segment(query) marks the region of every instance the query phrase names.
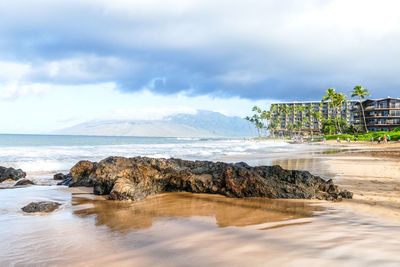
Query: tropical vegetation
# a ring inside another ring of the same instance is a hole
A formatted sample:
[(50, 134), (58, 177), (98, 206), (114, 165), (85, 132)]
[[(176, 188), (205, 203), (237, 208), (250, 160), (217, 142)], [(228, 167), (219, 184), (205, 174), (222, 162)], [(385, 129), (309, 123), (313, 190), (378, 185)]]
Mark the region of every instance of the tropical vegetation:
[(367, 96), (371, 96), (370, 95), (367, 89), (364, 88), (360, 85), (358, 85), (354, 87), (353, 91), (351, 91), (351, 97), (358, 97), (359, 99), (359, 107), (361, 110), (360, 114), (361, 114), (363, 118), (364, 128), (365, 126), (365, 130), (368, 134), (368, 130), (366, 122), (364, 109), (362, 104), (362, 100)]
[(364, 133), (343, 134), (328, 135), (324, 135), (327, 141), (328, 140), (337, 140), (337, 138), (342, 141), (346, 141), (348, 137), (350, 140), (354, 140), (354, 137), (356, 137), (358, 142), (359, 141), (370, 141), (372, 137), (376, 141), (380, 136), (381, 138), (385, 135), (389, 135), (391, 141), (396, 141), (400, 140), (400, 127), (397, 128), (391, 131), (380, 131)]
[[(342, 117), (342, 109), (349, 100), (345, 93), (337, 92), (335, 88), (330, 88), (325, 91), (321, 101), (320, 106), (328, 106), (329, 114), (328, 118), (324, 118), (318, 108), (314, 109), (313, 105), (286, 105), (282, 104), (272, 105), (270, 110), (265, 110), (257, 106), (252, 107), (253, 115), (245, 118), (257, 129), (259, 137), (268, 135), (273, 137), (278, 132), (284, 132), (286, 136), (293, 137), (299, 137), (305, 133), (305, 129), (309, 129), (312, 124), (316, 123), (322, 127), (318, 134), (323, 134), (330, 138), (334, 135), (349, 134), (354, 138), (354, 135), (359, 136), (363, 139), (362, 131), (368, 133), (365, 117), (364, 109), (361, 103), (366, 96), (370, 96), (368, 90), (357, 84), (350, 93), (350, 97), (354, 98), (358, 98), (359, 103), (358, 107), (361, 120), (362, 117), (362, 125), (348, 125), (346, 119)], [(281, 125), (282, 119), (292, 122), (285, 125)], [(312, 138), (314, 132), (310, 131)]]

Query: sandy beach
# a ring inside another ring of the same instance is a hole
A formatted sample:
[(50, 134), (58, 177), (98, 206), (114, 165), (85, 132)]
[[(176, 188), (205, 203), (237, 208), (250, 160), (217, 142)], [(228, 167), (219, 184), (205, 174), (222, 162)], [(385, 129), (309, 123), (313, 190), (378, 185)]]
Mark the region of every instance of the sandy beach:
[[(166, 193), (136, 202), (123, 202), (106, 200), (103, 196), (94, 196), (89, 188), (72, 188), (49, 186), (26, 187), (14, 189), (3, 189), (0, 196), (0, 236), (9, 242), (0, 243), (0, 261), (2, 266), (27, 265), (56, 266), (97, 266), (101, 265), (118, 266), (201, 266), (208, 265), (231, 266), (296, 266), (319, 265), (360, 266), (397, 266), (400, 262), (398, 251), (400, 244), (400, 190), (399, 143), (382, 146), (358, 143), (353, 144), (330, 142), (326, 144), (300, 145), (296, 152), (237, 154), (220, 158), (227, 162), (245, 160), (254, 164), (270, 163), (280, 165), (285, 168), (306, 170), (327, 178), (333, 178), (335, 183), (354, 192), (354, 199), (337, 202), (310, 200), (273, 200), (256, 198), (234, 199), (217, 195), (182, 193)], [(33, 199), (59, 201), (63, 206), (51, 215), (24, 215), (19, 208)]]
[(365, 142), (366, 143), (345, 144), (352, 148), (357, 148), (357, 150), (344, 152), (334, 156), (329, 157), (328, 163), (332, 172), (336, 174), (335, 179), (338, 185), (342, 186), (349, 189), (354, 193), (353, 200), (349, 201), (343, 201), (340, 205), (369, 214), (373, 214), (400, 222), (400, 142), (388, 144), (381, 144)]
[(400, 76), (396, 70), (400, 70), (400, 1), (325, 0), (251, 1), (174, 0), (54, 1), (0, 0), (0, 267), (125, 267), (226, 267), (377, 267), (400, 267)]

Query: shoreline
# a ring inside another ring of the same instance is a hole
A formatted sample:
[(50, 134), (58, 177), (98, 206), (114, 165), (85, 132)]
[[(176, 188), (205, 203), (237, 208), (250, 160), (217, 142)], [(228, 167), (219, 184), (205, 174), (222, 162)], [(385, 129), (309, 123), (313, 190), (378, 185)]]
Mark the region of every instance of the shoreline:
[[(380, 144), (360, 141), (347, 143), (347, 142), (326, 141), (326, 143), (303, 143), (304, 145), (317, 146), (321, 148), (323, 152), (299, 151), (291, 155), (280, 154), (270, 163), (273, 165), (277, 164), (287, 169), (294, 169), (307, 170), (326, 179), (332, 178), (337, 185), (354, 193), (353, 199), (334, 203), (326, 202), (322, 202), (323, 206), (350, 210), (368, 216), (377, 216), (383, 220), (388, 220), (396, 223), (400, 222), (400, 141), (394, 141), (388, 144)], [(268, 154), (259, 154), (246, 156), (228, 157), (223, 158), (223, 160), (233, 161), (248, 160), (255, 156), (259, 159), (265, 158), (269, 156)]]
[[(91, 188), (44, 186), (21, 187), (2, 191), (0, 195), (0, 237), (11, 242), (0, 244), (0, 263), (6, 265), (26, 265), (33, 262), (39, 265), (56, 265), (61, 266), (76, 265), (95, 266), (107, 264), (111, 266), (147, 266), (151, 265), (182, 266), (189, 264), (194, 266), (215, 265), (229, 266), (244, 265), (261, 266), (270, 265), (292, 266), (329, 265), (373, 266), (383, 264), (396, 265), (400, 260), (398, 252), (400, 231), (400, 169), (399, 164), (400, 150), (395, 146), (371, 148), (366, 145), (349, 145), (332, 143), (293, 146), (295, 152), (283, 151), (268, 155), (268, 149), (263, 153), (240, 154), (235, 156), (227, 155), (225, 161), (251, 161), (255, 164), (280, 164), (283, 168), (307, 170), (326, 179), (333, 178), (335, 184), (354, 193), (353, 199), (336, 202), (314, 200), (246, 198), (237, 199), (216, 195), (185, 193), (168, 193), (152, 196), (142, 201), (114, 201), (92, 194)], [(43, 215), (26, 215), (19, 210), (25, 203), (34, 200), (52, 200), (64, 204), (55, 213)]]
[(338, 185), (347, 189), (353, 192), (353, 199), (344, 201), (338, 205), (364, 214), (375, 215), (385, 219), (400, 222), (400, 165), (399, 167), (400, 154), (400, 150), (389, 151), (381, 150), (377, 151), (365, 150), (366, 151), (346, 152), (340, 155), (336, 155), (326, 161), (333, 172), (336, 173), (335, 181)]

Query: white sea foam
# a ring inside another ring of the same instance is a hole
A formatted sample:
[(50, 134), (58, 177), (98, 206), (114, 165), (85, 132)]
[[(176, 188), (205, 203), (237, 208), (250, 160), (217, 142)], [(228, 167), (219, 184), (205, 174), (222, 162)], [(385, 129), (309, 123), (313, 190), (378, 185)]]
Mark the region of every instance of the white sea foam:
[(288, 152), (298, 148), (285, 142), (252, 141), (238, 140), (209, 140), (205, 141), (197, 141), (176, 143), (138, 144), (106, 145), (59, 146), (34, 146), (0, 147), (0, 166), (10, 166), (16, 168), (21, 168), (29, 174), (42, 173), (54, 173), (60, 171), (67, 171), (76, 163), (81, 160), (85, 160), (98, 161), (109, 156), (122, 156), (126, 157), (143, 156), (162, 158), (168, 158), (172, 157), (193, 160), (210, 160), (214, 161), (225, 156), (243, 155), (255, 153), (265, 153)]

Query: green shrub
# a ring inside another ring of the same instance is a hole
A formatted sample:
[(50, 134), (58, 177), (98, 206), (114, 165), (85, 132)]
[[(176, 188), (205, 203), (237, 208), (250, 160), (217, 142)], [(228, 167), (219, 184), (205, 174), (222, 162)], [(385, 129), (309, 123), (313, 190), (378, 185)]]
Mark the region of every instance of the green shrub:
[(378, 140), (379, 136), (383, 139), (384, 135), (390, 135), (391, 139), (391, 141), (396, 141), (400, 140), (400, 131), (394, 131), (396, 130), (388, 132), (386, 131), (375, 132), (363, 133), (358, 133), (353, 135), (347, 134), (345, 134), (325, 135), (326, 140), (335, 140), (339, 137), (341, 141), (346, 141), (348, 136), (353, 142), (354, 136), (356, 136), (358, 141), (370, 141), (372, 136), (374, 138), (374, 142)]

